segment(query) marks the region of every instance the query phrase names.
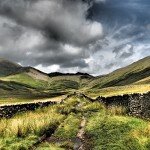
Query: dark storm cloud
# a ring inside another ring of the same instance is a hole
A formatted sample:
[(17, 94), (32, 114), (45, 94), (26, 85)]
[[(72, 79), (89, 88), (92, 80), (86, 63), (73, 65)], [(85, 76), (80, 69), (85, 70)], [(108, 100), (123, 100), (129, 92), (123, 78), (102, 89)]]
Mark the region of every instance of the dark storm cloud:
[[(75, 1), (69, 0), (6, 0), (0, 0), (0, 14), (1, 24), (0, 28), (2, 32), (0, 35), (0, 53), (2, 56), (21, 63), (25, 65), (35, 65), (42, 64), (42, 66), (48, 66), (54, 64), (58, 64), (65, 67), (70, 65), (70, 67), (74, 66), (85, 67), (87, 66), (84, 60), (87, 56), (89, 52), (86, 52), (86, 47), (88, 50), (88, 45), (96, 41), (102, 36), (102, 27), (100, 23), (95, 21), (87, 20), (88, 10), (91, 5), (91, 3), (84, 2), (80, 0)], [(13, 52), (13, 56), (9, 55), (11, 50)]]
[(45, 69), (56, 65), (59, 71), (79, 71), (88, 72), (94, 74), (99, 74), (108, 72), (128, 64), (150, 54), (149, 51), (150, 46), (149, 42), (150, 38), (150, 14), (149, 10), (150, 2), (149, 0), (128, 0), (124, 1), (116, 0), (0, 0), (0, 56), (11, 60), (19, 62), (24, 65), (40, 66)]
[(26, 26), (35, 29), (40, 30), (47, 38), (65, 43), (70, 43), (74, 44), (83, 45), (90, 43), (100, 37), (101, 35), (102, 30), (99, 23), (98, 22), (94, 22), (88, 21), (86, 19), (87, 11), (89, 7), (89, 5), (78, 0), (77, 1), (67, 0), (36, 0), (38, 1), (32, 0), (12, 0), (7, 0), (5, 1), (1, 0), (0, 3), (0, 13), (5, 16), (6, 16), (11, 19), (13, 19), (18, 23), (24, 26)]

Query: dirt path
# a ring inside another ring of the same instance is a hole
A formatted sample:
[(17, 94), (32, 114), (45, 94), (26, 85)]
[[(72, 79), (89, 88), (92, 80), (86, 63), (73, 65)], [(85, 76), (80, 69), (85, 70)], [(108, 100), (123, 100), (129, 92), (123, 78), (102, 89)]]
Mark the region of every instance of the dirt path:
[(77, 137), (75, 141), (74, 148), (74, 150), (86, 150), (86, 147), (84, 142), (85, 138), (85, 134), (84, 130), (86, 123), (86, 118), (83, 116), (81, 121), (80, 128), (79, 132), (77, 133)]

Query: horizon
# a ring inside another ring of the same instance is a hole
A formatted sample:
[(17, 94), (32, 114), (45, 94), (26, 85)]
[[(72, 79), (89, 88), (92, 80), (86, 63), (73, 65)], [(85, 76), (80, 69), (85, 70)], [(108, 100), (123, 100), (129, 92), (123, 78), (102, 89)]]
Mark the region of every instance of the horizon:
[(94, 76), (107, 74), (115, 70), (126, 66), (138, 60), (150, 55), (150, 46), (149, 42), (150, 36), (150, 14), (149, 10), (150, 2), (149, 0), (129, 0), (125, 1), (115, 0), (79, 0), (75, 1), (69, 0), (24, 0), (8, 0), (6, 1), (0, 0), (0, 56), (5, 58), (11, 61), (16, 62), (24, 66), (31, 66), (45, 72), (85, 72)]
[(111, 71), (112, 72), (105, 73), (107, 74), (102, 74), (96, 75), (90, 74), (86, 72), (57, 72), (59, 71), (51, 72), (45, 72), (35, 67), (28, 65), (30, 66), (24, 66), (18, 63), (19, 62), (14, 62), (4, 58), (0, 58), (0, 60), (4, 60), (10, 62), (10, 63), (14, 63), (21, 66), (22, 67), (30, 67), (38, 70), (39, 71), (48, 75), (49, 74), (54, 73), (69, 74), (74, 74), (74, 75), (78, 73), (85, 74), (87, 74), (94, 77), (103, 76), (111, 73), (116, 71), (120, 69), (122, 69), (131, 65), (137, 62), (147, 58), (150, 57), (150, 56), (145, 56), (147, 57), (142, 58), (127, 65), (116, 69)]

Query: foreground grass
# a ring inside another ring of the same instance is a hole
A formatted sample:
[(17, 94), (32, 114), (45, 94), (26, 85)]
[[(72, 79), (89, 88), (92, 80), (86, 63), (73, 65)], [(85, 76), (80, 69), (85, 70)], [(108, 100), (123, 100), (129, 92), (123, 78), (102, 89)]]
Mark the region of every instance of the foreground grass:
[(31, 146), (45, 133), (47, 133), (55, 128), (56, 129), (53, 135), (49, 137), (42, 143), (37, 146), (37, 150), (56, 150), (73, 149), (74, 145), (74, 141), (79, 130), (80, 125), (83, 115), (87, 121), (85, 128), (85, 132), (86, 134), (85, 139), (89, 144), (91, 149), (98, 150), (150, 150), (150, 123), (144, 120), (131, 117), (127, 116), (125, 108), (121, 107), (111, 107), (106, 109), (102, 103), (96, 102), (91, 103), (91, 102), (84, 98), (76, 96), (72, 96), (66, 100), (63, 104), (56, 105), (45, 108), (39, 109), (35, 111), (19, 114), (14, 117), (10, 119), (0, 119), (0, 149), (5, 150), (27, 150)]
[(59, 138), (69, 139), (74, 138), (75, 138), (78, 132), (78, 130), (81, 120), (81, 116), (73, 114), (72, 112), (70, 115), (68, 115), (67, 119), (59, 126), (54, 135), (55, 136)]
[(150, 123), (133, 117), (124, 116), (120, 115), (121, 116), (116, 115), (106, 114), (105, 110), (104, 112), (99, 112), (95, 114), (90, 117), (87, 124), (86, 129), (87, 134), (92, 138), (93, 143), (92, 145), (94, 150), (149, 150), (150, 148)]
[[(28, 112), (21, 114), (17, 115), (14, 117), (10, 119), (1, 119), (0, 122), (0, 144), (2, 148), (0, 149), (7, 147), (7, 149), (12, 149), (12, 145), (16, 145), (17, 144), (18, 145), (18, 149), (20, 148), (19, 144), (22, 145), (22, 141), (25, 144), (24, 149), (36, 141), (38, 137), (39, 137), (49, 130), (51, 130), (57, 126), (64, 120), (65, 116), (59, 113), (58, 114), (57, 106), (50, 106), (50, 107), (37, 110), (33, 112)], [(32, 140), (28, 140), (31, 136), (35, 138)], [(17, 150), (17, 146), (16, 146), (16, 150)]]

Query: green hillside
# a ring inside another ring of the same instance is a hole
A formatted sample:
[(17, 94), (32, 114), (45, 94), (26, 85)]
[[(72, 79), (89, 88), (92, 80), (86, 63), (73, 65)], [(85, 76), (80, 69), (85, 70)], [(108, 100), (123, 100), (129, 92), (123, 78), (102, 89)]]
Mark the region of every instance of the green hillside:
[(134, 63), (128, 66), (117, 70), (109, 74), (103, 76), (97, 77), (91, 81), (88, 85), (88, 88), (101, 88), (115, 86), (122, 86), (132, 84), (150, 76), (150, 56), (149, 56)]
[(150, 77), (146, 77), (148, 78), (145, 78), (134, 83), (135, 84), (150, 84)]
[(25, 73), (21, 73), (13, 75), (12, 75), (5, 77), (1, 78), (1, 80), (6, 81), (13, 81), (19, 83), (21, 83), (25, 85), (31, 86), (33, 88), (39, 89), (43, 89), (47, 88), (48, 84), (48, 82), (46, 81), (37, 79), (29, 75), (28, 73), (24, 72)]
[[(17, 92), (20, 95), (24, 95), (32, 92), (26, 92), (30, 89), (34, 93), (39, 93), (36, 95), (42, 95), (46, 93), (65, 92), (70, 92), (75, 90), (84, 92), (94, 97), (99, 95), (108, 96), (126, 93), (132, 93), (136, 92), (138, 93), (146, 91), (150, 91), (150, 56), (149, 56), (134, 63), (126, 67), (117, 70), (109, 74), (101, 76), (95, 77), (85, 73), (77, 73), (73, 74), (65, 73), (67, 74), (61, 73), (57, 73), (59, 72), (48, 74), (44, 73), (34, 68), (30, 67), (22, 67), (16, 64), (9, 61), (3, 60), (0, 61), (0, 82), (4, 84), (0, 88), (1, 94), (0, 98), (4, 95), (3, 93), (10, 95), (16, 95)], [(11, 87), (12, 91), (10, 91), (10, 83), (12, 84)], [(9, 88), (4, 88), (9, 86)], [(24, 93), (24, 88), (26, 89)]]
[[(57, 104), (43, 108), (39, 108), (35, 110), (31, 111), (20, 112), (20, 110), (10, 118), (0, 118), (0, 149), (13, 150), (11, 149), (20, 150), (36, 149), (39, 150), (71, 150), (77, 147), (77, 149), (94, 150), (99, 150), (103, 149), (110, 150), (150, 150), (150, 125), (149, 121), (135, 117), (129, 115), (128, 108), (124, 106), (114, 106), (108, 107), (98, 101), (93, 101), (89, 98), (96, 98), (99, 96), (107, 97), (135, 93), (144, 93), (150, 91), (150, 57), (145, 57), (147, 58), (138, 61), (124, 68), (119, 69), (109, 74), (101, 76), (95, 77), (83, 73), (69, 74), (58, 73), (46, 74), (36, 69), (29, 67), (14, 66), (12, 70), (7, 67), (1, 68), (0, 73), (0, 105), (24, 104), (50, 101), (55, 101)], [(11, 67), (14, 64), (10, 62), (6, 65)]]

